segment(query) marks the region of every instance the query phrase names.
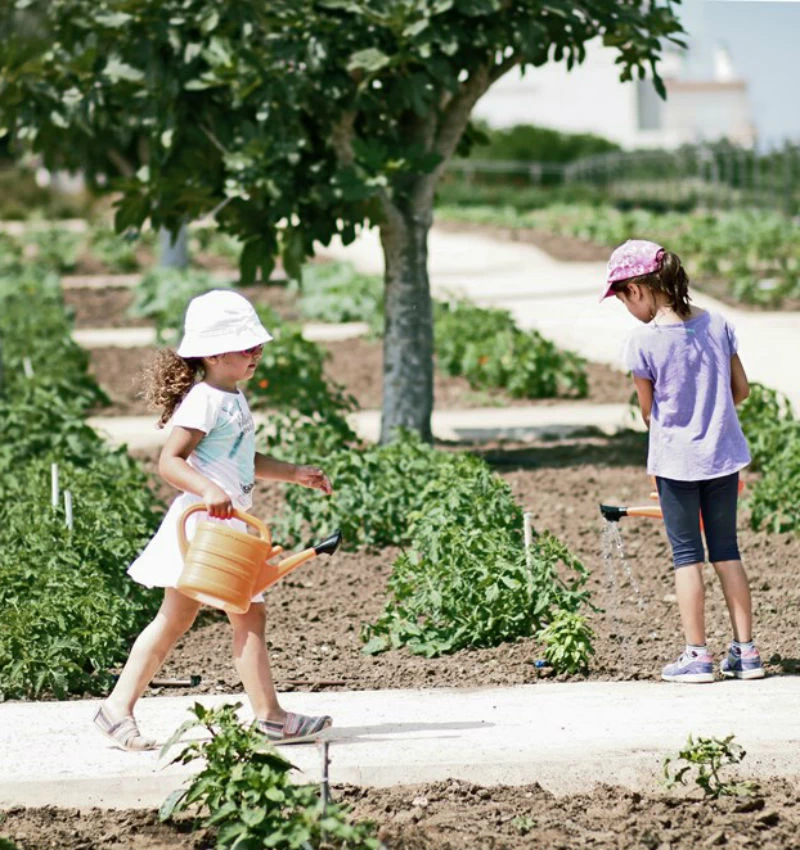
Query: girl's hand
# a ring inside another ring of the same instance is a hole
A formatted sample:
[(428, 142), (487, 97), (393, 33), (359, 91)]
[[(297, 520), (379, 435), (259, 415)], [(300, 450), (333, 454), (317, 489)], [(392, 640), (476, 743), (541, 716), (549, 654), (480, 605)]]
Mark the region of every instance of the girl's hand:
[(295, 482), (306, 487), (319, 490), (327, 495), (332, 494), (332, 486), (327, 476), (322, 470), (317, 467), (304, 465), (299, 465), (295, 467)]
[(222, 519), (228, 519), (232, 517), (233, 513), (233, 506), (230, 498), (226, 492), (216, 485), (211, 484), (202, 492), (202, 500), (207, 506), (209, 516)]

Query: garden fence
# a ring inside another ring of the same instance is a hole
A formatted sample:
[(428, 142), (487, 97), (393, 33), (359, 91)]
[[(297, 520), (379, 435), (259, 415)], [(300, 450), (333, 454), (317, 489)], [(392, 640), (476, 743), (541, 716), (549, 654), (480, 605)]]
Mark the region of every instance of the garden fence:
[(789, 215), (800, 213), (800, 144), (787, 142), (771, 148), (740, 148), (726, 144), (685, 146), (675, 150), (648, 150), (606, 153), (565, 163), (463, 159), (452, 161), (449, 171), (468, 181), (529, 186), (540, 188), (583, 185), (602, 189), (615, 199), (635, 201), (658, 201), (671, 206), (705, 206), (713, 208), (752, 207), (776, 209)]

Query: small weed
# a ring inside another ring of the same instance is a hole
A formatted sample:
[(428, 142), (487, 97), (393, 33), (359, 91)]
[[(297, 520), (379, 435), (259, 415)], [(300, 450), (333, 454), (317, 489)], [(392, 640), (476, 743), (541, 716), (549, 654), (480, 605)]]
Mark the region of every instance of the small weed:
[(536, 825), (536, 821), (532, 818), (526, 815), (518, 815), (511, 822), (511, 826), (522, 836), (526, 835), (534, 829)]
[[(667, 788), (672, 788), (679, 784), (684, 786), (687, 782), (687, 775), (696, 769), (695, 781), (706, 797), (715, 799), (724, 796), (749, 796), (757, 792), (757, 783), (750, 781), (737, 782), (724, 780), (720, 775), (720, 770), (724, 767), (742, 762), (746, 754), (745, 750), (734, 742), (734, 735), (730, 735), (723, 739), (699, 737), (695, 740), (690, 734), (686, 745), (677, 756), (664, 758), (664, 775)], [(670, 767), (675, 762), (686, 762), (673, 771)]]

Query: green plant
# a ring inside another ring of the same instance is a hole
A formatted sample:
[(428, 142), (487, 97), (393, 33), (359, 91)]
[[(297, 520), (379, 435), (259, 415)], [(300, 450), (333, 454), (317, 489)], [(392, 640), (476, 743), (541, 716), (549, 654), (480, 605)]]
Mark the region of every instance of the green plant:
[(742, 403), (738, 411), (739, 419), (751, 452), (753, 469), (761, 469), (770, 462), (785, 444), (786, 427), (795, 421), (790, 401), (780, 393), (759, 383), (752, 383), (750, 387), (749, 397)]
[(435, 331), (437, 365), (450, 375), (464, 375), (473, 388), (502, 388), (516, 398), (538, 398), (565, 395), (584, 397), (589, 390), (583, 359), (574, 353), (562, 350), (533, 330), (525, 332), (519, 329), (508, 311), (482, 308), (465, 301), (459, 301), (452, 304), (437, 304)]
[[(274, 338), (264, 349), (261, 360), (249, 385), (248, 394), (253, 407), (288, 412), (294, 411), (310, 423), (330, 425), (338, 430), (343, 440), (352, 439), (354, 435), (347, 422), (347, 416), (357, 408), (357, 401), (340, 386), (330, 381), (323, 372), (328, 353), (318, 344), (304, 338), (300, 328), (292, 325), (280, 325), (270, 309), (259, 306), (258, 311), (265, 325), (272, 328)], [(276, 442), (280, 443), (284, 435), (282, 431), (276, 436)], [(276, 428), (281, 429), (281, 422), (275, 422)]]
[(527, 554), (522, 542), (522, 515), (506, 484), (479, 459), (459, 454), (439, 468), (420, 494), (420, 508), (409, 515), (408, 547), (395, 561), (388, 584), (389, 600), (377, 622), (363, 627), (361, 636), (367, 641), (364, 651), (370, 654), (405, 645), (412, 653), (431, 657), (466, 647), (492, 646), (502, 642), (533, 635), (561, 611), (577, 611), (588, 599), (585, 568), (560, 541), (547, 533), (536, 535)]
[(769, 459), (762, 464), (762, 476), (757, 481), (749, 501), (751, 512), (751, 526), (756, 529), (764, 528), (772, 532), (800, 532), (800, 421), (785, 422), (778, 430), (777, 437), (781, 444)]
[(83, 235), (57, 226), (52, 226), (45, 229), (38, 228), (27, 231), (22, 241), (27, 251), (31, 253), (36, 262), (47, 268), (60, 272), (70, 272), (74, 270), (83, 242)]
[(293, 441), (281, 447), (287, 456), (303, 462), (323, 463), (334, 487), (331, 497), (323, 498), (313, 491), (290, 485), (285, 488), (286, 510), (276, 523), (280, 535), (295, 541), (310, 529), (341, 528), (345, 547), (365, 546), (375, 548), (408, 542), (409, 515), (423, 508), (422, 492), (429, 480), (439, 474), (444, 467), (457, 461), (457, 456), (437, 451), (410, 433), (401, 433), (396, 441), (386, 446), (349, 447), (341, 442), (341, 435), (330, 426), (310, 424), (292, 433)]
[(92, 255), (106, 267), (112, 273), (136, 272), (140, 267), (137, 251), (143, 243), (143, 237), (139, 234), (118, 234), (112, 230), (105, 228), (95, 228), (90, 235), (89, 248)]
[(800, 531), (800, 421), (795, 418), (789, 400), (776, 391), (756, 383), (751, 386), (750, 395), (740, 408), (739, 417), (752, 454), (752, 468), (762, 473), (756, 480), (749, 500), (751, 526), (756, 529), (765, 528), (772, 532)]
[(537, 638), (544, 644), (544, 657), (555, 670), (575, 674), (584, 672), (588, 669), (590, 658), (594, 653), (592, 642), (594, 634), (583, 615), (575, 611), (559, 610), (548, 624), (537, 634)]
[(361, 274), (349, 263), (319, 263), (306, 265), (303, 270), (302, 284), (292, 284), (300, 294), (300, 308), (304, 317), (327, 322), (348, 322), (359, 321), (368, 322), (377, 333), (381, 333), (383, 325), (383, 282), (380, 276)]
[[(695, 740), (690, 733), (686, 744), (676, 757), (665, 757), (663, 765), (665, 783), (668, 788), (687, 783), (687, 775), (696, 770), (694, 779), (706, 797), (717, 798), (724, 796), (749, 796), (757, 790), (757, 783), (750, 781), (727, 781), (720, 776), (720, 771), (725, 767), (742, 762), (746, 754), (745, 750), (738, 744), (734, 742), (734, 734), (721, 739), (698, 736)], [(671, 768), (675, 762), (685, 764)]]
[(518, 833), (523, 836), (531, 832), (536, 826), (536, 821), (532, 817), (525, 815), (520, 815), (515, 817), (511, 820), (511, 824)]
[[(109, 686), (108, 669), (123, 658), (129, 641), (153, 613), (155, 597), (125, 578), (124, 570), (156, 529), (160, 508), (140, 467), (122, 451), (108, 449), (83, 419), (88, 407), (104, 397), (86, 371), (86, 355), (70, 340), (70, 323), (64, 311), (57, 279), (28, 272), (0, 281), (0, 322), (6, 379), (0, 401), (0, 501), (4, 505), (0, 537), (0, 699), (97, 692)], [(74, 528), (66, 528), (61, 504), (51, 507), (51, 463), (59, 464), (61, 486), (73, 495)], [(21, 363), (30, 358), (34, 376), (26, 375)]]
[(171, 761), (183, 764), (201, 761), (203, 766), (184, 789), (169, 797), (160, 808), (159, 815), (163, 821), (180, 811), (196, 811), (203, 827), (216, 829), (216, 847), (234, 850), (268, 847), (277, 850), (307, 850), (318, 847), (376, 850), (380, 846), (371, 823), (351, 823), (344, 808), (332, 802), (323, 807), (316, 786), (292, 781), (293, 765), (269, 745), (253, 725), (246, 727), (235, 717), (241, 703), (208, 710), (196, 702), (191, 712), (194, 718), (185, 722), (162, 748), (162, 755), (182, 739), (185, 733), (200, 726), (210, 737), (189, 742)]

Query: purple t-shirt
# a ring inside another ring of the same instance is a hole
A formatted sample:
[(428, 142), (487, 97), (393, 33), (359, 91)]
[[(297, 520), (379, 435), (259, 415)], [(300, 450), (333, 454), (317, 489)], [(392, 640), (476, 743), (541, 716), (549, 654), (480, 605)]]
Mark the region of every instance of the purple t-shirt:
[(731, 389), (731, 358), (737, 351), (737, 340), (733, 328), (721, 315), (705, 312), (681, 323), (662, 325), (650, 323), (636, 330), (626, 342), (623, 358), (625, 366), (636, 376), (653, 382), (653, 402), (651, 415), (647, 474), (682, 481), (708, 480), (737, 472), (750, 462), (750, 453), (737, 416)]

